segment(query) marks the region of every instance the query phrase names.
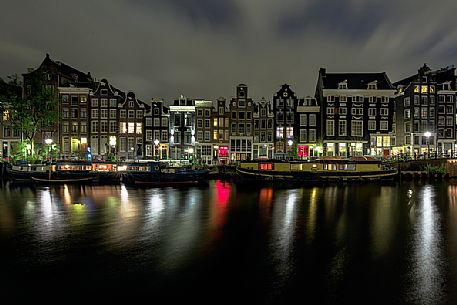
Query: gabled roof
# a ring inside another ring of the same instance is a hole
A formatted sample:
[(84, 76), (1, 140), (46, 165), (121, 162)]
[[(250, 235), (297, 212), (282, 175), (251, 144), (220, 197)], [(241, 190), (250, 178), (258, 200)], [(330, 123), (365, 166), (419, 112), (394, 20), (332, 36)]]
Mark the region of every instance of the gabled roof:
[(100, 89), (109, 89), (112, 94), (116, 94), (123, 99), (125, 99), (125, 92), (122, 91), (116, 88), (109, 83), (107, 79), (104, 78), (99, 81), (95, 83), (94, 89), (94, 93), (97, 94)]
[(59, 61), (53, 61), (47, 53), (45, 58), (39, 67), (39, 68), (23, 75), (28, 75), (37, 71), (38, 70), (54, 70), (61, 75), (68, 79), (72, 80), (71, 84), (79, 86), (86, 86), (91, 87), (93, 84), (93, 79), (90, 72), (86, 73), (80, 71), (66, 64)]
[(455, 69), (453, 65), (446, 67), (442, 68), (438, 70), (433, 71), (424, 64), (424, 66), (420, 68), (416, 74), (410, 76), (398, 81), (392, 84), (396, 87), (400, 86), (407, 86), (414, 82), (419, 82), (420, 80), (419, 78), (421, 73), (427, 76), (431, 76), (431, 82), (443, 83), (447, 81), (455, 81)]
[(325, 69), (321, 69), (320, 74), (322, 78), (323, 84), (323, 89), (338, 89), (338, 84), (347, 81), (347, 89), (367, 89), (369, 83), (376, 82), (378, 90), (385, 90), (394, 89), (390, 81), (385, 72), (375, 73), (326, 73)]

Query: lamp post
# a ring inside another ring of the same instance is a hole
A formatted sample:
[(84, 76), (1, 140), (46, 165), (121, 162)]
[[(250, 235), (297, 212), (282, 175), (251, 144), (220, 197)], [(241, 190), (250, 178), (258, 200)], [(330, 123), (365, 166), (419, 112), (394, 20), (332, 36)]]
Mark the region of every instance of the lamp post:
[(289, 146), (288, 151), (290, 155), (289, 158), (290, 160), (292, 156), (292, 150), (293, 140), (291, 139), (289, 139), (287, 143), (288, 143), (288, 148)]
[(116, 147), (117, 141), (115, 136), (110, 136), (109, 140), (110, 150), (110, 157), (112, 154), (112, 156), (115, 161), (116, 157)]
[(45, 144), (49, 146), (48, 151), (48, 157), (50, 160), (51, 163), (52, 161), (52, 147), (53, 139), (49, 138), (47, 139), (45, 139)]
[(160, 140), (156, 139), (154, 141), (155, 152), (155, 156), (156, 160), (159, 160), (159, 141)]
[(427, 157), (430, 158), (430, 152), (429, 139), (431, 135), (431, 132), (428, 131), (424, 133), (425, 138), (426, 136), (427, 152)]

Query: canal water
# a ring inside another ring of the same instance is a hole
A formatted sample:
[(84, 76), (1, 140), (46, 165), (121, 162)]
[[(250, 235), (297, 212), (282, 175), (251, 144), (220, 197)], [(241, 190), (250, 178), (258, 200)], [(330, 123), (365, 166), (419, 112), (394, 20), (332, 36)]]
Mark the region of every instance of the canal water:
[(3, 304), (18, 303), (32, 298), (35, 304), (60, 303), (98, 304), (120, 302), (127, 304), (169, 304), (194, 302), (200, 304), (457, 304), (457, 181), (416, 182), (287, 188), (244, 186), (214, 180), (206, 187), (134, 189), (121, 186), (57, 186), (17, 187), (6, 185), (0, 188), (0, 295)]

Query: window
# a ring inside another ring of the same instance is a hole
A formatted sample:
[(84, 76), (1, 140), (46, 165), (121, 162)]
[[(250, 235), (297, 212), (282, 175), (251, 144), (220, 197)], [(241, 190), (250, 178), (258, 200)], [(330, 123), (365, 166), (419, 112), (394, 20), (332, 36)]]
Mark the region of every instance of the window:
[(117, 122), (115, 121), (110, 121), (109, 126), (110, 124), (110, 128), (109, 132), (112, 133), (117, 133)]
[(368, 130), (376, 130), (376, 121), (374, 120), (369, 120), (368, 123)]
[(68, 95), (62, 95), (62, 99), (61, 97), (62, 100), (62, 103), (68, 103)]
[(404, 117), (405, 119), (409, 119), (411, 116), (411, 110), (409, 109), (405, 109), (404, 112)]
[(205, 109), (205, 117), (208, 117), (206, 118), (210, 117), (210, 110), (209, 109)]
[(426, 106), (428, 105), (428, 97), (423, 95), (421, 97), (421, 105)]
[(411, 126), (410, 122), (406, 122), (404, 125), (405, 133), (410, 133), (411, 131)]
[(162, 127), (168, 127), (168, 119), (165, 117), (161, 119), (162, 123), (161, 121), (162, 124)]
[(352, 108), (351, 111), (352, 115), (363, 115), (363, 108)]
[(334, 113), (334, 107), (327, 107), (327, 113), (326, 111), (327, 115), (333, 115)]
[(339, 113), (342, 117), (343, 116), (347, 115), (347, 108), (345, 107), (340, 107), (339, 109)]
[(106, 89), (101, 89), (101, 95), (108, 95), (108, 90)]
[(69, 109), (67, 108), (63, 108), (62, 113), (62, 118), (68, 118), (69, 116)]
[(410, 97), (405, 97), (404, 100), (404, 107), (409, 107), (410, 105)]
[(307, 114), (300, 114), (300, 126), (307, 126)]
[(117, 100), (115, 99), (110, 99), (110, 107), (117, 107)]
[(64, 122), (62, 126), (62, 132), (65, 133), (69, 133), (69, 124), (68, 122)]
[(142, 134), (142, 123), (138, 122), (136, 124), (136, 133), (138, 134)]
[(105, 108), (108, 107), (108, 99), (105, 98), (101, 98), (100, 101), (100, 106)]
[(284, 128), (282, 127), (277, 127), (276, 130), (276, 138), (279, 139), (283, 139), (284, 137)]
[(110, 109), (110, 119), (116, 119), (117, 117), (117, 110), (115, 109)]
[(205, 128), (210, 128), (210, 119), (205, 119)]
[(299, 140), (299, 142), (303, 143), (307, 142), (307, 130), (305, 129), (300, 129)]
[(125, 109), (121, 109), (120, 112), (120, 118), (126, 118), (126, 110)]
[(345, 96), (340, 96), (340, 103), (346, 103), (347, 101), (347, 97)]
[(83, 133), (87, 133), (87, 127), (86, 122), (80, 122), (80, 132)]
[(197, 140), (198, 142), (202, 142), (203, 140), (203, 131), (197, 131)]
[(453, 116), (446, 116), (446, 125), (448, 126), (452, 126), (453, 124)]
[(203, 117), (203, 109), (198, 109), (197, 112), (197, 117)]
[(388, 130), (388, 121), (380, 121), (380, 130)]
[(101, 121), (100, 124), (100, 132), (105, 133), (109, 132), (108, 131), (108, 122), (106, 121)]
[(205, 131), (204, 135), (204, 139), (206, 142), (210, 141), (210, 131)]
[(128, 110), (128, 118), (135, 118), (135, 110)]
[(311, 142), (316, 142), (316, 129), (309, 129), (308, 132), (309, 133), (308, 137), (308, 141)]
[(131, 134), (135, 133), (135, 123), (133, 122), (128, 122), (127, 126), (128, 128), (127, 132)]
[(345, 81), (343, 82), (342, 82), (338, 84), (338, 89), (347, 89), (347, 82)]
[(98, 99), (97, 98), (93, 98), (91, 101), (91, 106), (94, 107), (98, 107)]
[(152, 127), (152, 118), (148, 117), (149, 118), (146, 118), (145, 122), (146, 126), (150, 127), (151, 125)]
[(421, 118), (423, 119), (427, 119), (428, 117), (428, 109), (426, 107), (422, 107), (421, 110)]
[(137, 110), (136, 112), (136, 116), (138, 119), (142, 119), (143, 117), (143, 110)]
[(326, 123), (326, 135), (329, 136), (334, 136), (334, 120), (327, 120)]
[(347, 134), (347, 122), (344, 120), (340, 120), (339, 123), (339, 136), (346, 136)]
[(168, 142), (168, 130), (162, 130), (161, 133), (161, 141), (164, 142)]
[(309, 126), (316, 126), (316, 114), (309, 114)]
[(160, 126), (160, 119), (158, 118), (154, 118), (154, 122), (153, 126)]
[(369, 108), (368, 110), (368, 114), (371, 118), (372, 117), (376, 116), (376, 108)]
[(99, 109), (92, 109), (91, 118), (94, 119), (98, 118), (99, 116)]
[(108, 109), (101, 109), (100, 111), (100, 115), (101, 119), (107, 119), (108, 117)]
[(380, 115), (383, 116), (388, 116), (389, 112), (389, 109), (387, 108), (380, 108)]
[(356, 120), (351, 122), (352, 123), (351, 130), (351, 134), (352, 136), (356, 136), (360, 137), (363, 136), (363, 121), (360, 121)]
[(97, 121), (92, 121), (91, 123), (92, 129), (91, 127), (91, 132), (93, 132), (97, 133), (99, 130), (99, 122)]

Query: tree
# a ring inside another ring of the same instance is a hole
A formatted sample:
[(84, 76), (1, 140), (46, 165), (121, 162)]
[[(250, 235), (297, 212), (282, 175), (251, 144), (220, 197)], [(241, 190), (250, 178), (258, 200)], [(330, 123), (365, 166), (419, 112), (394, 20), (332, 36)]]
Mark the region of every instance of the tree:
[(21, 131), (22, 139), (26, 141), (32, 145), (31, 153), (34, 154), (34, 139), (37, 133), (42, 130), (51, 128), (57, 123), (58, 117), (58, 100), (51, 87), (46, 86), (46, 73), (37, 70), (27, 75), (24, 84), (26, 91), (24, 97), (12, 98), (9, 105), (9, 119), (13, 128)]

